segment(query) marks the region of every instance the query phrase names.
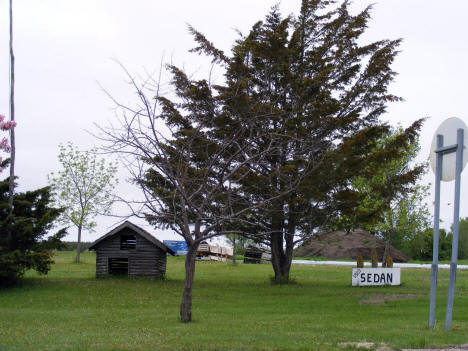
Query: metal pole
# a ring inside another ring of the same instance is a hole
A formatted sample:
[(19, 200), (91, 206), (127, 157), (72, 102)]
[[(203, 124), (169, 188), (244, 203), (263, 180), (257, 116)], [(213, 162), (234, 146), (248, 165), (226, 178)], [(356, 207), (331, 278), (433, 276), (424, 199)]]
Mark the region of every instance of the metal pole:
[[(438, 271), (439, 228), (440, 216), (440, 188), (442, 168), (443, 153), (436, 153), (435, 195), (434, 216), (433, 245), (433, 261), (431, 269), (431, 283), (430, 304), (429, 327), (433, 328), (435, 324), (436, 289), (437, 285)], [(440, 149), (443, 145), (443, 135), (437, 135), (437, 149)]]
[[(10, 65), (10, 110), (9, 108), (10, 116), (10, 120), (15, 122), (15, 58), (13, 48), (13, 4), (12, 0), (9, 0), (9, 17), (10, 21), (9, 26), (9, 32), (10, 36), (9, 41)], [(8, 198), (9, 210), (9, 215), (12, 215), (13, 211), (14, 202), (15, 174), (15, 153), (16, 155), (15, 133), (14, 128), (10, 128), (10, 160), (9, 169), (10, 173), (9, 182), (9, 193)], [(11, 247), (12, 243), (12, 233), (9, 228), (7, 231), (7, 237), (8, 247)]]
[(451, 330), (451, 325), (453, 306), (454, 294), (454, 290), (456, 279), (456, 274), (458, 254), (459, 221), (460, 191), (460, 184), (463, 159), (463, 149), (464, 129), (457, 129), (457, 143), (456, 160), (455, 183), (454, 217), (453, 224), (452, 253), (450, 268), (449, 288), (448, 295), (445, 326), (446, 331)]

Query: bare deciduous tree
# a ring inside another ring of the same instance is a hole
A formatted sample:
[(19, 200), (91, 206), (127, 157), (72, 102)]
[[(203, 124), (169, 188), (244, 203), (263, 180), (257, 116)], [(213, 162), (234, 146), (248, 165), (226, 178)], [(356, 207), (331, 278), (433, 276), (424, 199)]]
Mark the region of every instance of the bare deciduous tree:
[[(258, 128), (264, 115), (248, 113), (239, 120), (238, 111), (233, 112), (222, 103), (221, 88), (213, 88), (207, 80), (190, 80), (185, 73), (174, 66), (167, 66), (172, 78), (171, 85), (176, 97), (171, 100), (160, 95), (160, 82), (151, 78), (140, 81), (123, 68), (139, 100), (134, 106), (123, 105), (109, 94), (119, 110), (117, 121), (107, 126), (98, 126), (100, 133), (96, 136), (105, 142), (104, 151), (120, 155), (133, 180), (141, 189), (144, 195), (144, 202), (130, 204), (133, 214), (142, 217), (155, 226), (172, 229), (186, 241), (188, 248), (185, 264), (185, 283), (180, 309), (180, 317), (183, 322), (191, 322), (192, 290), (194, 278), (196, 253), (200, 242), (216, 236), (239, 232), (239, 228), (257, 228), (259, 223), (251, 223), (252, 213), (268, 207), (271, 202), (293, 190), (299, 179), (290, 180), (289, 186), (269, 197), (251, 195), (261, 192), (253, 190), (262, 186), (263, 179), (262, 170), (266, 157), (280, 152), (278, 138), (283, 138), (282, 134), (262, 136), (266, 131)], [(263, 138), (269, 142), (260, 149), (253, 141)], [(270, 172), (277, 177), (281, 172), (281, 168)]]

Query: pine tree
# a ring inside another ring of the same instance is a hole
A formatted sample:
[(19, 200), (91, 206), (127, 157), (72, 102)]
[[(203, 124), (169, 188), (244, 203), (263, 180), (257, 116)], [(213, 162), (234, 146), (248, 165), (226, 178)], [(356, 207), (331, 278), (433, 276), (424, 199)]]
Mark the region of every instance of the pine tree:
[[(0, 281), (0, 286), (13, 284), (19, 281), (26, 270), (33, 269), (45, 275), (49, 270), (52, 262), (53, 250), (61, 246), (60, 240), (65, 234), (64, 228), (51, 236), (46, 237), (53, 228), (53, 223), (63, 210), (51, 207), (52, 199), (49, 187), (15, 194), (14, 201), (13, 214), (9, 215), (9, 178), (0, 182), (0, 234)], [(10, 241), (6, 234), (11, 233)]]
[[(277, 7), (273, 7), (266, 19), (255, 24), (247, 35), (240, 37), (233, 46), (231, 58), (218, 50), (200, 33), (191, 28), (198, 45), (193, 51), (210, 55), (226, 67), (226, 85), (217, 88), (220, 92), (220, 106), (228, 112), (218, 135), (221, 139), (226, 129), (239, 123), (250, 123), (253, 130), (252, 141), (260, 151), (275, 143), (277, 152), (269, 154), (262, 166), (256, 169), (257, 176), (243, 180), (244, 196), (258, 198), (271, 197), (275, 194), (285, 193), (274, 200), (266, 210), (250, 213), (256, 224), (255, 232), (266, 236), (272, 250), (272, 261), (276, 282), (288, 282), (294, 244), (328, 223), (331, 218), (354, 212), (362, 196), (350, 186), (352, 179), (369, 171), (366, 165), (400, 157), (399, 145), (416, 136), (421, 126), (421, 120), (404, 130), (390, 147), (380, 152), (375, 151), (376, 143), (390, 128), (378, 119), (385, 112), (387, 103), (400, 101), (400, 98), (388, 92), (388, 87), (395, 75), (391, 65), (397, 53), (400, 40), (383, 40), (367, 44), (358, 43), (370, 17), (370, 7), (355, 15), (350, 14), (347, 0), (337, 6), (335, 1), (304, 0), (298, 17), (282, 17)], [(266, 135), (282, 136), (274, 140), (263, 137)], [(283, 191), (292, 188), (293, 182), (300, 182), (292, 191)], [(253, 121), (249, 121), (249, 116), (263, 116)], [(260, 182), (259, 186), (252, 188), (252, 181)]]

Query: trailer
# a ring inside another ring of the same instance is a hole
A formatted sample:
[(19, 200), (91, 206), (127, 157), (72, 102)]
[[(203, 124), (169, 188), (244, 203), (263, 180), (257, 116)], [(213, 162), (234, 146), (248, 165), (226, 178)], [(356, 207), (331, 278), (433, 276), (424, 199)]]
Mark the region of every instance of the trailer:
[(209, 243), (203, 240), (198, 247), (196, 259), (203, 261), (226, 261), (233, 258), (233, 248), (213, 243)]

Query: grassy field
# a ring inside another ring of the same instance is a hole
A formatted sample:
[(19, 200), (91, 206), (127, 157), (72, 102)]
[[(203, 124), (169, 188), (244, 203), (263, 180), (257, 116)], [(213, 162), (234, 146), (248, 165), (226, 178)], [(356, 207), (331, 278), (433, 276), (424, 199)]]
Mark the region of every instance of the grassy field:
[(178, 311), (183, 283), (183, 257), (168, 257), (167, 279), (158, 281), (115, 278), (95, 280), (94, 253), (84, 253), (81, 264), (72, 263), (72, 254), (61, 252), (58, 256), (51, 272), (46, 277), (29, 272), (21, 287), (0, 289), (0, 350), (280, 350), (355, 350), (358, 342), (372, 342), (376, 347), (385, 344), (394, 349), (431, 347), (468, 342), (468, 271), (458, 271), (452, 332), (444, 332), (444, 319), (448, 280), (448, 270), (440, 271), (437, 307), (437, 324), (434, 330), (427, 329), (430, 275), (428, 270), (402, 269), (402, 287), (350, 287), (350, 267), (304, 266), (293, 266), (292, 273), (296, 283), (285, 286), (270, 285), (271, 266), (205, 262), (197, 263), (193, 301), (193, 323), (183, 324), (178, 321)]

